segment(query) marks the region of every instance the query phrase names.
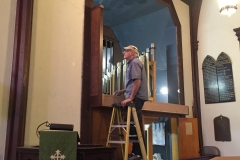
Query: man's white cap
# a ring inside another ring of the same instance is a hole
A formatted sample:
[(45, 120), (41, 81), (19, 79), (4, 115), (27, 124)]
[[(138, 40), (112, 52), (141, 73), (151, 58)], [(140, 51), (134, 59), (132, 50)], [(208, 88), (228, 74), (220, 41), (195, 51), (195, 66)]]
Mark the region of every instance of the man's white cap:
[(130, 45), (123, 48), (126, 50), (132, 50), (137, 54), (135, 55), (139, 56), (138, 48), (132, 45)]

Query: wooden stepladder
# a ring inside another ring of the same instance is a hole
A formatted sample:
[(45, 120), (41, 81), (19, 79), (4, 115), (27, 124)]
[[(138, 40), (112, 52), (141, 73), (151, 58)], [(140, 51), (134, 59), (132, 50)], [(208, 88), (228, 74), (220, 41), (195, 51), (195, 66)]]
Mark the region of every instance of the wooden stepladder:
[[(143, 140), (143, 139), (137, 114), (136, 109), (133, 103), (128, 103), (127, 106), (127, 122), (123, 122), (122, 118), (121, 111), (122, 108), (121, 103), (116, 103), (112, 105), (113, 109), (108, 133), (106, 146), (108, 146), (112, 143), (119, 144), (121, 144), (122, 155), (124, 160), (128, 160), (128, 152), (129, 142), (129, 137), (138, 137), (138, 139), (139, 140), (135, 141), (130, 140), (131, 142), (135, 143), (139, 143), (141, 150), (143, 160), (147, 160), (147, 157), (145, 147)], [(130, 131), (130, 124), (134, 124), (136, 128), (137, 134), (138, 135), (129, 135)], [(118, 128), (118, 131), (119, 135), (117, 135), (119, 138), (119, 140), (112, 140), (110, 139), (114, 136), (113, 131), (113, 130), (117, 128)], [(131, 113), (135, 122), (130, 122), (131, 117)], [(117, 125), (114, 125), (115, 119), (116, 117), (117, 119)], [(125, 133), (125, 137), (124, 139), (124, 135)]]

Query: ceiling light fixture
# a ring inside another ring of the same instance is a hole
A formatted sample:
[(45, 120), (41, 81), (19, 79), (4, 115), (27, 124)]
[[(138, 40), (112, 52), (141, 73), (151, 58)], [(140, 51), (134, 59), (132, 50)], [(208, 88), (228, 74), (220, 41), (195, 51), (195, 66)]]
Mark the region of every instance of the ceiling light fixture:
[(218, 0), (220, 11), (221, 14), (224, 15), (228, 15), (230, 17), (232, 14), (236, 12), (237, 8), (237, 1), (239, 0)]

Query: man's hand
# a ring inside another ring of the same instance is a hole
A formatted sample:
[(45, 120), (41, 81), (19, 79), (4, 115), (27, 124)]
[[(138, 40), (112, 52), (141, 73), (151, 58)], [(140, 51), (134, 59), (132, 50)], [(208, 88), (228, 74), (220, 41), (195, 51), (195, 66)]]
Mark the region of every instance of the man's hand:
[(115, 91), (114, 95), (118, 96), (122, 95), (125, 91), (125, 89), (121, 90), (119, 90)]
[(130, 98), (126, 99), (125, 100), (121, 102), (122, 107), (125, 107), (127, 105), (125, 104), (132, 101), (132, 99)]

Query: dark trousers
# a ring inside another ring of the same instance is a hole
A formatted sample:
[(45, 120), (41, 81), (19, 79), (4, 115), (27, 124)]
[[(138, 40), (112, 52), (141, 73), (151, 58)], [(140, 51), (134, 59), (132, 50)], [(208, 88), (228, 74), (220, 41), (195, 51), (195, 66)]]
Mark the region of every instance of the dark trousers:
[[(140, 126), (142, 134), (143, 140), (143, 142), (145, 142), (144, 139), (144, 127), (142, 121), (142, 108), (144, 104), (145, 100), (139, 99), (140, 98), (135, 98), (133, 101), (133, 102), (135, 105), (136, 110)], [(139, 143), (133, 143), (132, 149), (132, 153), (137, 154), (135, 155), (140, 155), (141, 157), (141, 151)], [(136, 129), (135, 125), (131, 124), (130, 127), (130, 135), (137, 135)], [(138, 140), (138, 137), (131, 137), (130, 140)], [(133, 118), (131, 114), (131, 121), (133, 121)], [(126, 116), (124, 116), (125, 118), (123, 119), (126, 119)]]

